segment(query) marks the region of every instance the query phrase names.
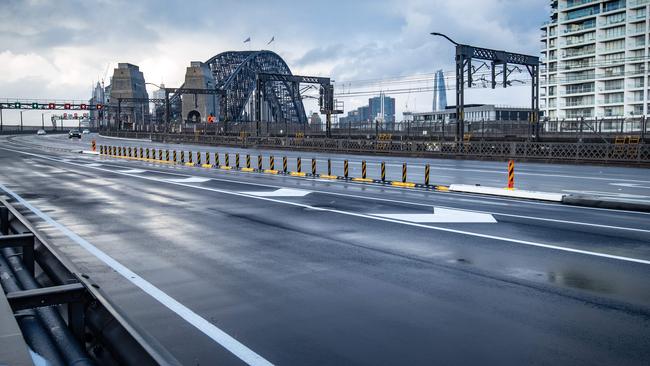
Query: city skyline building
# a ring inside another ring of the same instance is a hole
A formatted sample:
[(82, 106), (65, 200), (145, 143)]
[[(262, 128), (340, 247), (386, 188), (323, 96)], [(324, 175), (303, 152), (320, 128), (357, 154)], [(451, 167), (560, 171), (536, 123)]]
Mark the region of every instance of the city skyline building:
[(648, 103), (648, 8), (650, 0), (550, 0), (551, 16), (549, 21), (541, 27), (542, 57), (543, 68), (541, 73), (540, 108), (548, 118), (582, 118), (635, 117), (647, 115), (650, 109)]
[(446, 87), (444, 79), (444, 73), (442, 69), (436, 71), (434, 78), (433, 97), (433, 103), (432, 112), (444, 111), (446, 109), (447, 105)]

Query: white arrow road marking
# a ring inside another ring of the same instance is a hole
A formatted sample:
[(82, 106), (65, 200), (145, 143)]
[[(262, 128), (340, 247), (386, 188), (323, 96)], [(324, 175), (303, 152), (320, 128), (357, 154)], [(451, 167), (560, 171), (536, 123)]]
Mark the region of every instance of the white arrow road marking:
[(626, 199), (636, 199), (641, 200), (649, 198), (650, 196), (645, 195), (641, 195), (622, 193), (613, 192), (595, 191), (591, 191), (569, 190), (563, 190), (563, 192), (591, 195), (599, 196), (612, 197)]
[(650, 186), (645, 186), (635, 183), (610, 183), (610, 185), (617, 186), (633, 188), (635, 188), (650, 189)]
[(146, 170), (136, 169), (128, 169), (126, 170), (120, 170), (119, 172), (123, 173), (134, 174), (144, 173), (145, 171)]
[(171, 182), (182, 183), (200, 183), (205, 182), (211, 180), (210, 178), (207, 178), (192, 176), (193, 177), (174, 179), (164, 179)]
[(434, 212), (431, 214), (372, 214), (370, 215), (381, 217), (403, 221), (418, 223), (497, 223), (496, 219), (491, 214), (474, 212), (461, 210), (456, 210), (434, 207)]
[(312, 192), (311, 191), (285, 188), (283, 188), (273, 191), (246, 192), (239, 192), (242, 193), (260, 197), (303, 197)]

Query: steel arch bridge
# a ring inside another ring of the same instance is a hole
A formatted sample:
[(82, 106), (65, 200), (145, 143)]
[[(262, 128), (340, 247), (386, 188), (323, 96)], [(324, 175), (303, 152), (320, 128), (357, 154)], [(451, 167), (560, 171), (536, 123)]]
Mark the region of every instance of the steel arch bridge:
[[(272, 51), (263, 50), (259, 51), (229, 51), (218, 54), (204, 62), (209, 66), (216, 81), (216, 87), (223, 92), (220, 111), (220, 120), (235, 121), (242, 121), (251, 120), (252, 116), (245, 114), (246, 108), (254, 94), (257, 84), (257, 73), (272, 73), (292, 75), (291, 71), (285, 61), (278, 55)], [(267, 107), (269, 119), (276, 122), (307, 123), (307, 119), (301, 97), (298, 83), (277, 81), (264, 83), (264, 90), (261, 90), (262, 100)], [(175, 95), (172, 101), (180, 105), (180, 99)]]

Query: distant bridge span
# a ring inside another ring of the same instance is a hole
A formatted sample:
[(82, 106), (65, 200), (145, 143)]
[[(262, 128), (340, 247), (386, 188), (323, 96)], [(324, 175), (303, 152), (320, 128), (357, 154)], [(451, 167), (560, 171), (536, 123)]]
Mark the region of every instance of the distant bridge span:
[[(230, 51), (221, 53), (212, 57), (205, 62), (210, 68), (216, 80), (216, 87), (224, 92), (220, 110), (220, 120), (239, 121), (250, 120), (254, 117), (246, 114), (246, 107), (255, 93), (257, 72), (292, 75), (291, 71), (285, 61), (274, 52), (266, 50), (258, 51)], [(307, 123), (307, 118), (298, 85), (290, 82), (267, 82), (262, 93), (263, 104), (269, 120), (278, 122), (301, 123)], [(180, 106), (180, 98), (174, 96), (172, 100)]]

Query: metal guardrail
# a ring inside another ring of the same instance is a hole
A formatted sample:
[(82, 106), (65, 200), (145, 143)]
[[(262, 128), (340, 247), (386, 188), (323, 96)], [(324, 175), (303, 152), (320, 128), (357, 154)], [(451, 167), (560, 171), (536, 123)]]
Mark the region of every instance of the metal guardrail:
[[(650, 124), (644, 116), (631, 118), (583, 119), (544, 120), (535, 125), (525, 121), (495, 120), (468, 121), (464, 122), (465, 134), (470, 140), (515, 141), (529, 141), (536, 132), (539, 138), (537, 141), (554, 142), (602, 142), (610, 140), (619, 135), (637, 135), (643, 141), (650, 133)], [(289, 137), (303, 136), (317, 138), (326, 136), (325, 123), (296, 124), (279, 122), (260, 122), (258, 134), (256, 121), (245, 122), (223, 122), (211, 124), (187, 124), (183, 127), (177, 124), (168, 126), (153, 124), (145, 126), (147, 131), (123, 131), (130, 132), (197, 134), (228, 136)], [(456, 138), (456, 121), (408, 121), (392, 123), (356, 122), (334, 123), (331, 130), (332, 138), (374, 138), (380, 135), (390, 135), (392, 139), (452, 141)], [(118, 131), (107, 129), (113, 133)]]
[[(179, 364), (167, 352), (134, 328), (123, 314), (118, 311), (91, 278), (79, 271), (34, 229), (21, 213), (6, 200), (0, 196), (0, 285), (0, 296), (5, 296), (17, 319), (26, 342), (30, 348), (47, 359), (50, 365), (73, 364), (77, 365), (104, 364), (146, 365), (167, 364)], [(0, 348), (8, 345), (0, 338)]]
[(615, 144), (603, 143), (526, 142), (471, 141), (462, 143), (435, 141), (411, 141), (309, 138), (264, 137), (173, 134), (149, 134), (121, 132), (115, 133), (105, 132), (101, 134), (109, 136), (131, 138), (150, 138), (155, 142), (178, 143), (186, 143), (237, 147), (244, 148), (263, 148), (346, 153), (419, 156), (433, 158), (462, 158), (503, 160), (507, 159), (568, 162), (611, 163), (620, 163), (640, 165), (650, 165), (650, 145), (640, 142)]

